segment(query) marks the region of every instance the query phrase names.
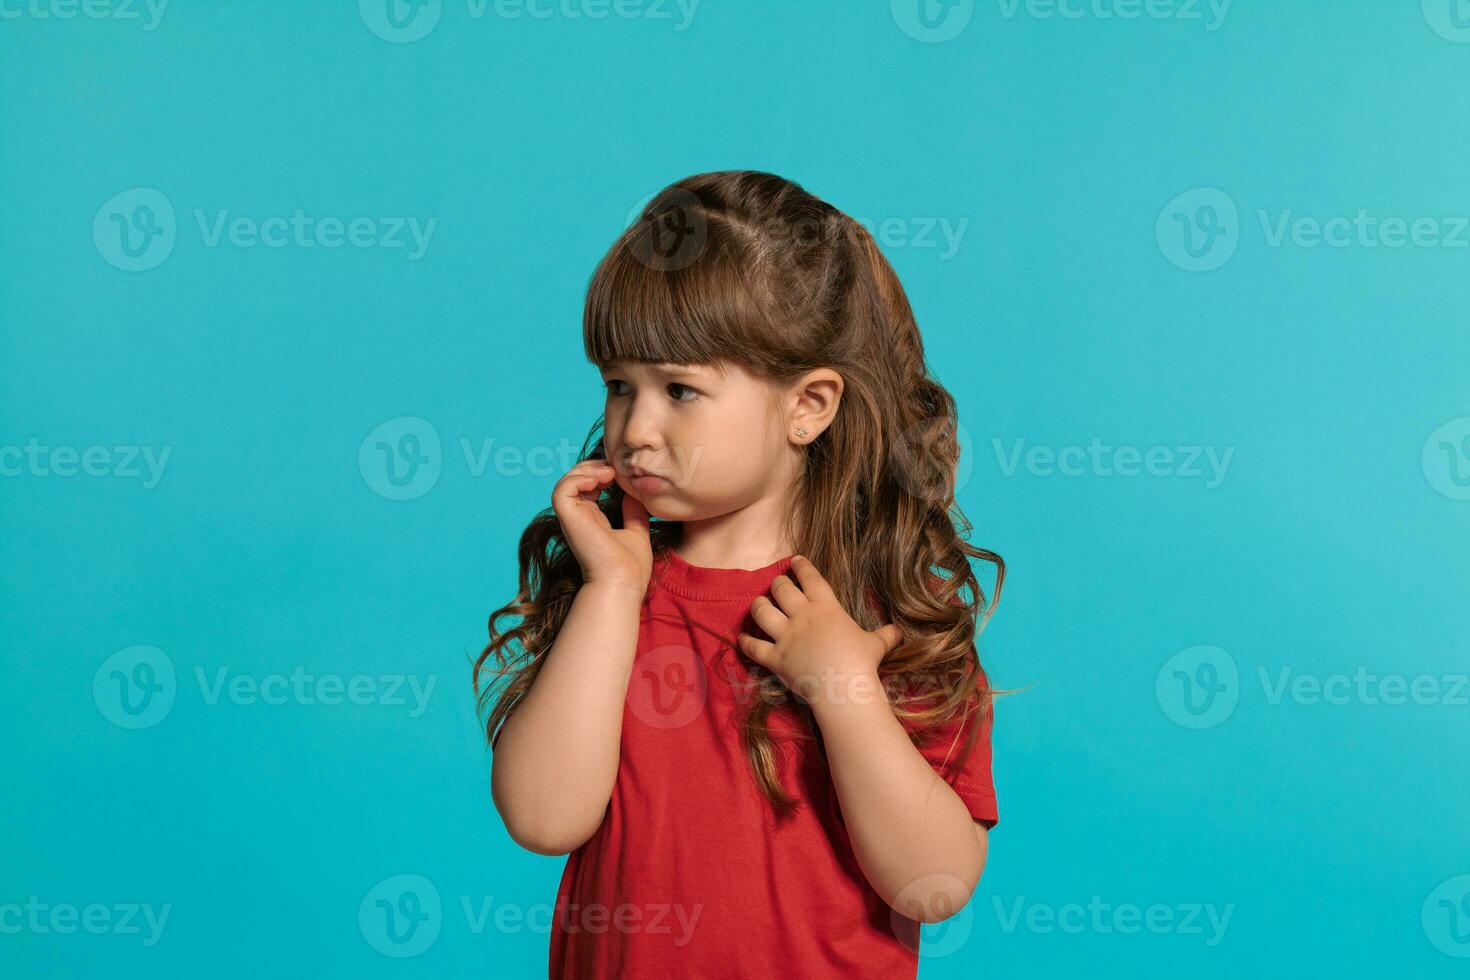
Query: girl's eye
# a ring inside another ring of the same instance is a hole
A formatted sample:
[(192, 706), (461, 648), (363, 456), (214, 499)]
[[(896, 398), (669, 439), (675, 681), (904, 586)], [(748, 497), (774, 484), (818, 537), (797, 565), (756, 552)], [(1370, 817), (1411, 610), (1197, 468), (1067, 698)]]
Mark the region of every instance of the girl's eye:
[[(698, 399), (699, 391), (681, 383), (670, 383), (667, 387), (670, 394), (675, 401), (686, 402), (691, 402)], [(610, 379), (604, 382), (604, 386), (608, 394), (612, 396), (618, 396), (624, 393), (617, 387), (625, 383), (619, 379)], [(689, 397), (681, 397), (681, 393), (687, 393)]]

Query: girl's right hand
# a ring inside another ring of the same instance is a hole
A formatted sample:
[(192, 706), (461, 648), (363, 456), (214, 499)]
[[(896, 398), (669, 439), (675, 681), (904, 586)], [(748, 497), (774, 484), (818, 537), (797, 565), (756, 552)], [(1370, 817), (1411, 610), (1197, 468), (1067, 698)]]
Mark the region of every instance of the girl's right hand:
[(623, 528), (615, 530), (597, 502), (603, 488), (615, 478), (614, 466), (600, 460), (584, 460), (572, 467), (555, 485), (552, 496), (552, 505), (561, 525), (568, 545), (581, 566), (584, 585), (595, 582), (627, 585), (637, 590), (640, 595), (645, 592), (652, 570), (652, 553), (647, 510), (637, 498), (625, 493), (623, 499)]

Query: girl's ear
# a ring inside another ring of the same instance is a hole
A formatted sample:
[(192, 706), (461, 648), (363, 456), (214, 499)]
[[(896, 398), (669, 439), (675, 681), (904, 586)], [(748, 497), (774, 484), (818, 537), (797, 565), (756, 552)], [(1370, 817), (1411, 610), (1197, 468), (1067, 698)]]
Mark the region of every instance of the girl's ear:
[(843, 379), (837, 372), (826, 368), (819, 368), (809, 372), (792, 385), (790, 392), (790, 435), (798, 444), (805, 444), (814, 440), (830, 425), (836, 414), (844, 387)]

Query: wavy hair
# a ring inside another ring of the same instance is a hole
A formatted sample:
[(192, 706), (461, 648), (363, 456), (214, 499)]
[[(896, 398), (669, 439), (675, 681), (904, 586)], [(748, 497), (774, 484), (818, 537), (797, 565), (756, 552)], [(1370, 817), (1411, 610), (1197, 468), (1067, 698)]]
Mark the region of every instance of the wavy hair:
[[(655, 195), (600, 261), (587, 289), (582, 336), (588, 361), (698, 364), (731, 361), (779, 389), (821, 366), (842, 376), (845, 385), (833, 423), (808, 445), (789, 526), (798, 551), (815, 562), (853, 618), (868, 631), (891, 621), (905, 638), (882, 662), (879, 673), (894, 710), (917, 746), (992, 704), (993, 691), (980, 667), (976, 641), (1000, 594), (1006, 568), (999, 555), (967, 543), (971, 525), (954, 500), (958, 453), (956, 401), (927, 369), (919, 328), (897, 276), (864, 226), (788, 179), (754, 170), (701, 173), (676, 182)], [(581, 570), (549, 506), (535, 516), (520, 538), (518, 594), (489, 617), (489, 642), (474, 665), (473, 682), (490, 741), (533, 683), (581, 585)], [(778, 677), (751, 662), (752, 689), (741, 733), (755, 780), (778, 814), (788, 814), (797, 801), (782, 787), (768, 717), (774, 705), (791, 703), (818, 744), (822, 739), (808, 704), (786, 692)], [(655, 520), (649, 524), (655, 558), (678, 542), (681, 524)], [(613, 528), (621, 527), (623, 490), (613, 481), (598, 502)], [(988, 603), (968, 558), (990, 561), (996, 567), (995, 595)], [(600, 417), (584, 441), (579, 459), (605, 459)], [(481, 672), (493, 656), (497, 681), (482, 686)], [(960, 759), (971, 750), (980, 725), (971, 724)]]

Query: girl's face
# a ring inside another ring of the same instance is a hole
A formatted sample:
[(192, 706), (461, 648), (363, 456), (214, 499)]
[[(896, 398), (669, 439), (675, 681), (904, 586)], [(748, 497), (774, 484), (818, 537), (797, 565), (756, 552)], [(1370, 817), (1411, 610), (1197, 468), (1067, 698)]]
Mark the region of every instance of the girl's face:
[(600, 370), (606, 387), (604, 449), (623, 490), (643, 503), (651, 515), (665, 520), (696, 521), (731, 513), (764, 498), (784, 493), (796, 477), (800, 457), (786, 435), (787, 422), (772, 388), (734, 364), (686, 365), (613, 362)]

